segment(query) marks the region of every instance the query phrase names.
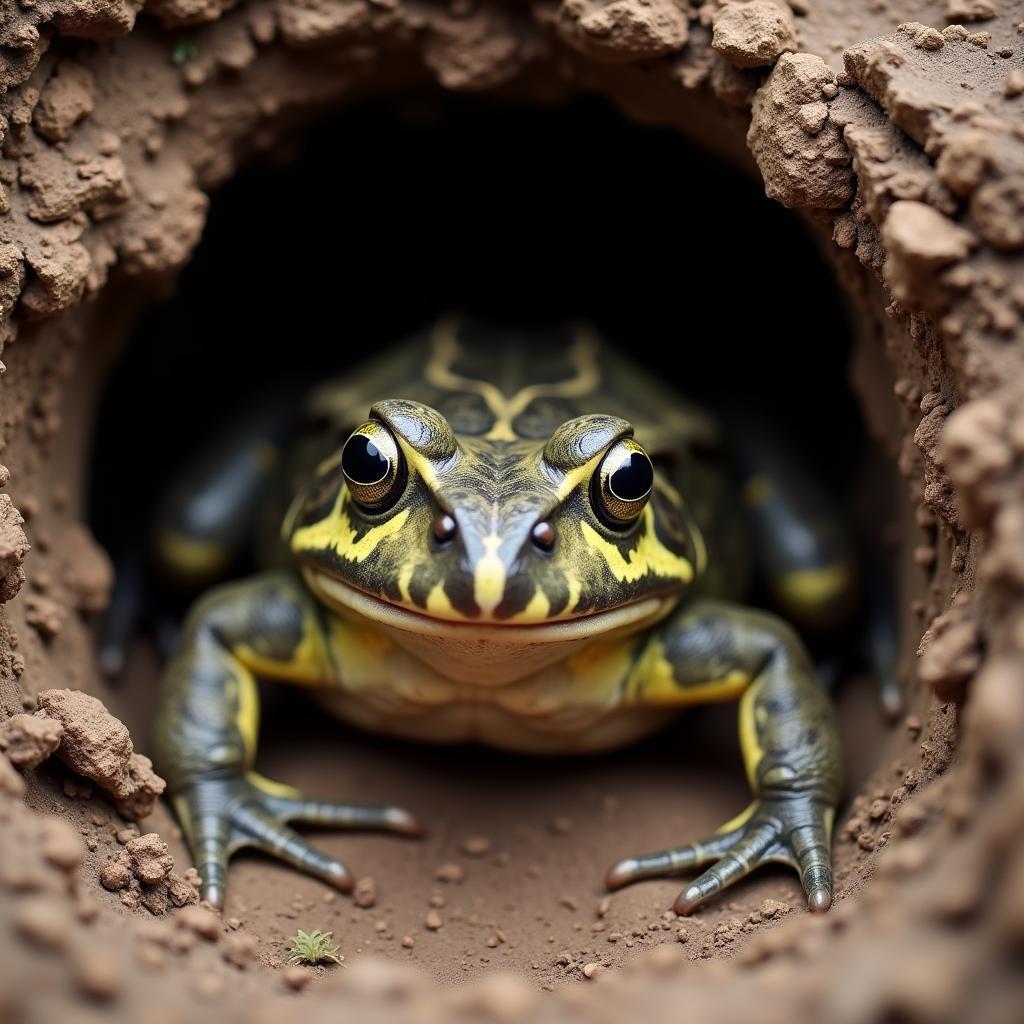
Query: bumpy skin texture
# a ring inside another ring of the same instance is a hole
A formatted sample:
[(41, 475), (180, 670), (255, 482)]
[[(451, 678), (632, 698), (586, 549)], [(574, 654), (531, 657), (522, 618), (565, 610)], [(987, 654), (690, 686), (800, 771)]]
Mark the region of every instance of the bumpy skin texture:
[[(414, 819), (399, 809), (316, 804), (254, 773), (258, 719), (256, 674), (340, 692), (352, 719), (385, 732), (401, 731), (401, 716), (426, 701), (434, 705), (436, 724), (422, 738), (472, 740), (531, 750), (532, 686), (572, 720), (593, 716), (589, 729), (554, 728), (543, 749), (602, 747), (622, 742), (613, 720), (645, 712), (652, 716), (700, 702), (740, 699), (740, 735), (754, 803), (706, 842), (621, 861), (609, 871), (608, 886), (710, 865), (678, 898), (675, 910), (682, 915), (764, 862), (781, 860), (799, 871), (812, 910), (827, 910), (832, 901), (831, 827), (840, 792), (841, 759), (833, 710), (794, 631), (773, 616), (699, 595), (723, 591), (740, 574), (705, 570), (735, 558), (736, 545), (707, 546), (712, 522), (723, 523), (727, 487), (685, 447), (694, 425), (677, 409), (676, 448), (663, 450), (651, 495), (621, 522), (607, 519), (605, 464), (626, 451), (651, 463), (630, 439), (634, 427), (623, 418), (593, 413), (594, 406), (652, 408), (664, 434), (674, 427), (667, 397), (637, 372), (615, 373), (594, 339), (551, 336), (521, 363), (540, 377), (514, 391), (469, 374), (496, 353), (484, 330), (441, 324), (426, 344), (416, 339), (407, 366), (426, 368), (395, 386), (411, 394), (430, 387), (455, 420), (408, 398), (376, 403), (371, 421), (321, 464), (286, 524), (287, 538), (320, 602), (291, 574), (273, 573), (215, 590), (192, 611), (180, 651), (168, 670), (159, 713), (158, 751), (210, 901), (222, 902), (230, 853), (242, 845), (256, 845), (347, 891), (353, 883), (347, 868), (320, 853), (285, 826), (289, 819), (415, 832)], [(386, 484), (361, 493), (345, 453), (372, 437), (387, 460)], [(806, 552), (787, 543), (792, 526), (770, 502), (758, 501), (782, 557), (775, 565), (784, 575), (809, 571)], [(587, 630), (533, 663), (531, 650), (546, 641), (535, 629), (576, 624)], [(485, 653), (489, 644), (503, 645), (517, 667), (497, 676)], [(602, 618), (650, 606), (637, 621), (601, 627)], [(512, 720), (486, 727), (479, 722), (490, 701)], [(440, 656), (425, 654), (423, 635), (437, 636)], [(391, 689), (386, 712), (374, 711), (379, 691)], [(682, 494), (677, 486), (704, 479), (705, 490)], [(367, 391), (380, 370), (371, 366), (361, 377)], [(841, 572), (831, 586), (843, 590), (853, 577)], [(408, 649), (404, 664), (390, 653), (395, 643)], [(358, 374), (346, 393), (363, 392)]]

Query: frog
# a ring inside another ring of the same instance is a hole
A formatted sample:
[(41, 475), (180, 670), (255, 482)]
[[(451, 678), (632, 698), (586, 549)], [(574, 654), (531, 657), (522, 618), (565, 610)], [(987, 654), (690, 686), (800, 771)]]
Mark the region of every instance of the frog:
[[(242, 847), (254, 847), (346, 893), (354, 874), (291, 827), (303, 823), (417, 836), (424, 830), (402, 807), (317, 800), (256, 771), (260, 680), (302, 686), (328, 714), (365, 731), (430, 744), (479, 744), (519, 755), (594, 755), (640, 741), (695, 705), (734, 702), (750, 802), (711, 835), (656, 852), (624, 851), (603, 880), (609, 891), (645, 879), (690, 875), (672, 909), (685, 916), (767, 862), (796, 870), (810, 912), (826, 912), (833, 902), (832, 831), (844, 779), (837, 713), (799, 631), (803, 624), (836, 621), (856, 588), (856, 559), (821, 487), (787, 453), (756, 451), (748, 461), (732, 456), (719, 418), (634, 363), (585, 323), (515, 329), (451, 314), (401, 345), (313, 388), (273, 489), (281, 520), (277, 560), (251, 577), (218, 582), (194, 602), (160, 683), (153, 750), (201, 880), (201, 897), (223, 907), (230, 857)], [(163, 526), (163, 550), (188, 568), (219, 560), (216, 529), (245, 515), (256, 491), (243, 487), (216, 515), (187, 509)], [(745, 603), (757, 563), (774, 597), (764, 609)]]

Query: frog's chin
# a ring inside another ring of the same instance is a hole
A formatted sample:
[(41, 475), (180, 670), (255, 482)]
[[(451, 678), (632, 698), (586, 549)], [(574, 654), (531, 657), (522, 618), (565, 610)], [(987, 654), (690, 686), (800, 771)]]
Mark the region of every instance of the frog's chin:
[(526, 677), (569, 656), (575, 648), (595, 638), (633, 633), (666, 616), (676, 604), (676, 595), (653, 597), (622, 607), (569, 620), (532, 624), (456, 622), (410, 611), (374, 597), (307, 566), (303, 570), (307, 583), (320, 600), (346, 618), (367, 621), (385, 631), (398, 645), (452, 680), (479, 686), (504, 685)]

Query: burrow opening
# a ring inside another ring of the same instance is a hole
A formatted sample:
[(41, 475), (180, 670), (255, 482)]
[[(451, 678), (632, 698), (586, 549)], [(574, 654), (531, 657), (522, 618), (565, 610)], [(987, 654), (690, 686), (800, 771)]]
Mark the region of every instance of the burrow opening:
[[(739, 406), (771, 419), (868, 538), (890, 539), (901, 512), (885, 458), (867, 436), (848, 373), (853, 343), (849, 311), (818, 243), (799, 218), (766, 200), (755, 178), (704, 153), (671, 130), (634, 125), (599, 98), (552, 109), (437, 97), (366, 103), (320, 121), (281, 159), (248, 168), (215, 194), (202, 241), (171, 295), (145, 315), (108, 379), (95, 428), (90, 489), (91, 522), (98, 538), (121, 564), (143, 545), (156, 503), (180, 467), (238, 410), (274, 390), (302, 388), (376, 353), (454, 308), (527, 325), (582, 315), (633, 358), (710, 408)], [(711, 831), (747, 803), (732, 708), (701, 709), (641, 746), (581, 761), (526, 760), (484, 751), (419, 748), (357, 733), (335, 721), (291, 687), (266, 691), (260, 771), (323, 797), (408, 805), (432, 827), (428, 840), (413, 844), (371, 835), (317, 834), (321, 847), (379, 883), (379, 906), (362, 912), (343, 899), (326, 904), (322, 885), (263, 858), (241, 854), (233, 866), (229, 907), (271, 950), (298, 926), (333, 928), (350, 950), (408, 958), (453, 981), (501, 965), (557, 982), (556, 952), (590, 950), (615, 963), (651, 942), (674, 940), (661, 918), (681, 883), (661, 880), (624, 890), (593, 932), (605, 866), (620, 855), (673, 845)], [(862, 674), (838, 684), (852, 794), (900, 740), (887, 730), (870, 681)], [(146, 738), (159, 664), (159, 632), (152, 617), (144, 618), (115, 684), (134, 735)], [(798, 884), (785, 870), (766, 869), (699, 913), (707, 928), (770, 897), (799, 905)], [(466, 880), (443, 889), (445, 928), (424, 936), (422, 920), (438, 888), (434, 869), (448, 860), (464, 865)], [(487, 855), (467, 860), (459, 847), (469, 834), (490, 839)], [(165, 597), (174, 617), (183, 602)]]

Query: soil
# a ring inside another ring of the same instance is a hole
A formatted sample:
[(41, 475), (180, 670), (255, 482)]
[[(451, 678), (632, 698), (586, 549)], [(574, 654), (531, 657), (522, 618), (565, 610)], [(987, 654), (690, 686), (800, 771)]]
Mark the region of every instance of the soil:
[[(214, 1011), (223, 1020), (335, 1019), (442, 1020), (678, 1019), (681, 1009), (705, 1021), (1016, 1021), (1024, 976), (1024, 562), (1024, 336), (1023, 5), (1005, 0), (881, 0), (861, 9), (833, 0), (692, 6), (672, 0), (423, 6), (406, 0), (153, 0), (140, 16), (140, 0), (21, 0), (0, 14), (0, 337), (6, 368), (0, 394), (0, 595), (4, 627), (0, 632), (0, 890), (0, 1017), (177, 1022)], [(664, 914), (678, 886), (652, 882), (603, 898), (598, 882), (611, 859), (711, 830), (744, 803), (730, 720), (703, 712), (638, 749), (595, 760), (552, 763), (401, 746), (345, 731), (302, 703), (278, 714), (260, 768), (318, 795), (405, 803), (432, 827), (424, 841), (319, 834), (362, 880), (352, 902), (259, 858), (240, 856), (223, 916), (195, 904), (194, 878), (165, 803), (134, 827), (161, 788), (145, 758), (145, 711), (155, 673), (146, 650), (133, 652), (133, 692), (112, 690), (97, 674), (89, 622), (107, 601), (112, 569), (82, 523), (85, 448), (101, 382), (136, 316), (186, 262), (202, 231), (211, 191), (259, 151), (278, 150), (297, 125), (357, 95), (442, 88), (545, 100), (598, 90), (639, 121), (669, 124), (761, 176), (769, 198), (803, 212), (850, 298), (859, 328), (854, 378), (870, 426), (904, 476), (911, 512), (900, 529), (903, 673), (910, 699), (904, 719), (884, 730), (867, 684), (848, 679), (841, 691), (853, 786), (837, 830), (839, 900), (827, 916), (802, 913), (796, 883), (785, 873), (761, 873), (687, 921)], [(283, 940), (297, 928), (333, 930), (348, 967), (288, 968)]]

